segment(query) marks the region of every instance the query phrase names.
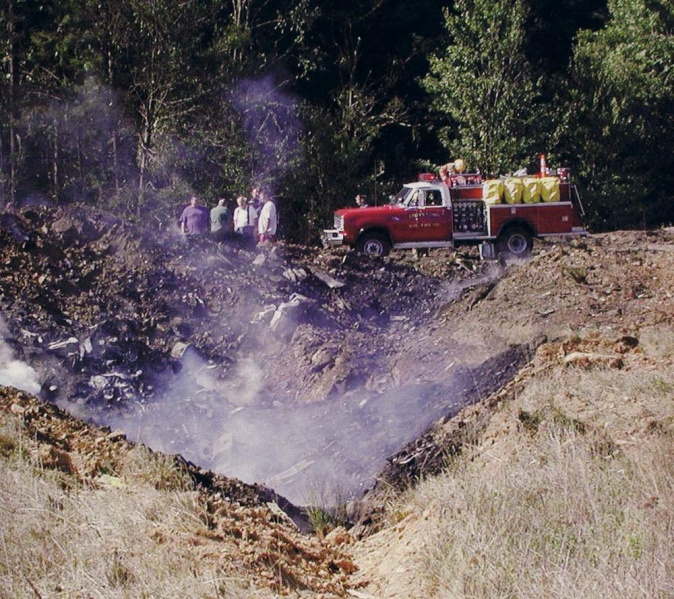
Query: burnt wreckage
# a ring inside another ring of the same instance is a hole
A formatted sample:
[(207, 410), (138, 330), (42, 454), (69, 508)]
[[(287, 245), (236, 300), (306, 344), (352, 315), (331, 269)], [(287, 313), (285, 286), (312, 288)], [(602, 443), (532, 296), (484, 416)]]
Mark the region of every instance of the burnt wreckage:
[[(331, 401), (366, 388), (373, 398), (382, 384), (391, 389), (400, 384), (390, 380), (389, 350), (437, 310), (436, 292), (447, 283), (445, 276), (426, 274), (404, 263), (385, 259), (374, 266), (371, 259), (349, 251), (319, 254), (315, 249), (282, 245), (263, 250), (215, 241), (207, 236), (186, 240), (176, 231), (143, 231), (102, 211), (79, 207), (29, 209), (3, 215), (0, 228), (0, 310), (9, 331), (5, 336), (18, 358), (34, 367), (41, 383), (41, 397), (99, 424), (110, 424), (110, 414), (122, 415), (160, 401), (175, 383), (188, 355), (196, 356), (206, 379), (195, 376), (180, 391), (183, 401), (177, 408), (183, 421), (170, 434), (178, 439), (176, 449), (186, 446), (199, 430), (187, 432), (185, 424), (195, 411), (204, 411), (203, 418), (211, 418), (216, 410), (272, 407)], [(224, 403), (217, 397), (224, 385), (234, 395), (244, 395), (240, 364), (251, 357), (268, 369), (262, 373), (254, 404)], [(431, 385), (435, 418), (441, 415), (447, 391), (441, 385)], [(489, 390), (468, 385), (460, 394), (467, 404)], [(474, 274), (463, 265), (453, 275), (468, 278)], [(424, 461), (415, 448), (414, 476)], [(411, 461), (397, 457), (394, 462), (404, 469)], [(516, 364), (526, 359), (526, 352), (518, 352)], [(502, 370), (504, 378), (513, 374), (511, 368)], [(490, 390), (502, 379), (489, 383)], [(412, 439), (404, 438), (397, 448)], [(475, 269), (484, 267), (477, 259)], [(411, 410), (407, 417), (418, 418)]]

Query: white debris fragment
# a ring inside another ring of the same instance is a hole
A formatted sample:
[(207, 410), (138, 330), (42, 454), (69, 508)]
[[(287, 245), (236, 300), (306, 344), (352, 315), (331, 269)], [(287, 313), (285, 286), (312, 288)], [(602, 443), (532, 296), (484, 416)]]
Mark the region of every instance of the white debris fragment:
[(254, 260), (253, 261), (253, 265), (256, 266), (262, 266), (266, 260), (266, 256), (263, 254), (258, 254)]
[(181, 342), (176, 342), (172, 348), (170, 354), (172, 358), (177, 360), (181, 359), (183, 355), (187, 349), (190, 345), (189, 343)]
[(310, 302), (311, 300), (305, 296), (294, 292), (290, 297), (288, 302), (281, 303), (274, 313), (269, 326), (274, 331), (278, 330), (286, 315), (290, 312), (298, 308), (301, 304)]
[(274, 304), (269, 304), (264, 306), (261, 310), (254, 315), (250, 323), (257, 324), (262, 323), (270, 319), (276, 310), (277, 308)]
[(313, 269), (313, 274), (330, 288), (333, 289), (344, 287), (345, 283), (336, 279), (329, 275), (317, 269)]
[(84, 354), (89, 354), (92, 352), (93, 348), (90, 337), (87, 337), (80, 345), (80, 355), (82, 358)]
[(91, 377), (90, 381), (90, 385), (94, 388), (99, 390), (103, 389), (108, 385), (107, 380), (104, 376), (100, 375), (96, 375)]
[(79, 340), (75, 337), (71, 337), (66, 340), (59, 342), (53, 342), (47, 347), (51, 350), (58, 349), (70, 345), (75, 344), (79, 344)]
[(292, 282), (297, 282), (306, 279), (308, 275), (306, 270), (302, 268), (287, 268), (283, 273), (284, 277)]

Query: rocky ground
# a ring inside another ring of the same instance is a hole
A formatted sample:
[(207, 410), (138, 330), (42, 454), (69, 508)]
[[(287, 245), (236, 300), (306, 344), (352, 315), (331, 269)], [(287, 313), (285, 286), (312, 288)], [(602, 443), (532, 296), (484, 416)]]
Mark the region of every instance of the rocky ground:
[[(148, 399), (158, 393), (155, 386), (165, 370), (175, 368), (187, 344), (216, 367), (218, 379), (230, 379), (235, 365), (247, 356), (265, 357), (281, 367), (265, 371), (265, 383), (276, 401), (306, 403), (362, 387), (380, 390), (398, 382), (382, 367), (397, 342), (438, 308), (438, 289), (449, 299), (459, 291), (447, 288), (448, 283), (467, 279), (484, 268), (484, 264), (459, 262), (449, 253), (421, 265), (407, 260), (387, 260), (373, 263), (353, 253), (325, 253), (309, 248), (280, 245), (259, 250), (231, 243), (217, 244), (207, 237), (187, 240), (177, 234), (162, 235), (137, 230), (103, 213), (56, 210), (43, 210), (3, 216), (2, 241), (2, 306), (18, 349), (39, 371), (50, 399), (108, 406), (121, 405), (130, 393)], [(91, 376), (105, 375), (107, 369), (124, 375), (116, 385), (97, 380), (92, 388)], [(391, 339), (382, 339), (378, 334), (381, 329), (391, 333)], [(76, 377), (61, 377), (62, 368)]]
[[(182, 453), (213, 514), (213, 527), (227, 536), (230, 503), (251, 527), (281, 527), (289, 542), (306, 548), (284, 559), (298, 587), (336, 596), (359, 592), (349, 578), (357, 566), (347, 555), (347, 543), (382, 526), (376, 516), (386, 494), (440, 468), (445, 455), (461, 445), (465, 429), (450, 418), (464, 406), (489, 399), (531, 360), (539, 346), (584, 327), (608, 328), (626, 343), (643, 327), (671, 322), (674, 311), (674, 231), (623, 232), (537, 244), (532, 260), (506, 267), (479, 261), (476, 253), (435, 250), (419, 257), (408, 251), (373, 261), (343, 250), (325, 251), (281, 244), (257, 249), (203, 237), (187, 240), (177, 233), (140, 230), (102, 212), (76, 207), (5, 213), (0, 222), (0, 312), (5, 323), (5, 340), (14, 357), (35, 369), (32, 391), (47, 404), (4, 390), (1, 409), (22, 415), (54, 455), (54, 463), (90, 480), (99, 476), (100, 452), (116, 453), (125, 436), (100, 432), (89, 424), (105, 424), (164, 452)], [(328, 483), (348, 486), (352, 532), (333, 544), (303, 537), (295, 527), (304, 523), (300, 512), (275, 491), (299, 501), (305, 474), (319, 477), (327, 471), (338, 474)], [(238, 470), (248, 453), (262, 454), (273, 444), (265, 465)], [(148, 425), (136, 438), (131, 434), (141, 411)], [(272, 510), (279, 504), (296, 520), (294, 525)], [(273, 436), (281, 421), (294, 423), (281, 437)], [(79, 421), (53, 408), (62, 407)], [(240, 476), (248, 485), (225, 477)]]

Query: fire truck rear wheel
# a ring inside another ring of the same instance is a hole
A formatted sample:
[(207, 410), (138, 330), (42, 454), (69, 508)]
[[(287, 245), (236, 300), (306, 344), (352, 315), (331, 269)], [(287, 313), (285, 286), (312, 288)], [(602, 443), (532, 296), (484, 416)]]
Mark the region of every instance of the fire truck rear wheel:
[(526, 229), (519, 227), (512, 227), (504, 232), (500, 237), (497, 244), (498, 248), (498, 253), (507, 257), (523, 258), (529, 256), (533, 248), (533, 239), (531, 235)]
[(385, 256), (389, 254), (391, 247), (387, 237), (381, 233), (373, 232), (373, 233), (364, 233), (358, 240), (356, 247), (357, 250), (362, 253), (369, 256)]

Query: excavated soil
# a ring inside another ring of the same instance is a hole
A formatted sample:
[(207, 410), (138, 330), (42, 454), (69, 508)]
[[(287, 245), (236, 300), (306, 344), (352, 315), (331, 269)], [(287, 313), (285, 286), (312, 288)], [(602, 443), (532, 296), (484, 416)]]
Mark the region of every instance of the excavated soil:
[[(490, 399), (529, 365), (540, 344), (549, 344), (587, 326), (615, 332), (616, 343), (636, 337), (642, 328), (671, 322), (674, 311), (674, 230), (612, 233), (536, 244), (533, 259), (504, 267), (479, 260), (476, 253), (434, 250), (425, 255), (395, 252), (388, 258), (370, 260), (346, 250), (322, 250), (282, 244), (256, 248), (205, 237), (186, 239), (177, 233), (141, 230), (100, 211), (70, 206), (3, 214), (0, 224), (0, 311), (5, 325), (4, 338), (14, 357), (35, 369), (34, 399), (6, 388), (0, 397), (1, 411), (20, 415), (54, 458), (54, 468), (74, 463), (71, 474), (95, 480), (103, 464), (131, 449), (124, 435), (95, 427), (104, 424), (158, 450), (179, 454), (200, 489), (222, 539), (227, 537), (234, 508), (243, 527), (281, 527), (288, 543), (304, 547), (282, 562), (300, 588), (333, 597), (358, 592), (349, 577), (357, 567), (345, 554), (346, 544), (382, 528), (378, 516), (388, 495), (441, 468), (446, 455), (460, 449), (469, 428), (454, 416), (468, 404), (487, 411)], [(299, 534), (307, 519), (282, 496), (301, 497), (308, 476), (323, 477), (329, 471), (336, 477), (328, 483), (346, 486), (354, 529), (339, 542), (328, 543)], [(237, 470), (248, 454), (274, 444), (265, 465)], [(286, 520), (269, 506), (280, 505), (295, 521)], [(281, 422), (293, 422), (293, 428), (275, 437)], [(138, 413), (147, 424), (141, 434)]]

